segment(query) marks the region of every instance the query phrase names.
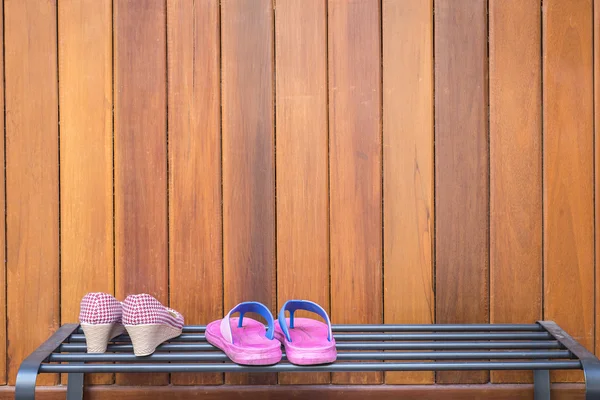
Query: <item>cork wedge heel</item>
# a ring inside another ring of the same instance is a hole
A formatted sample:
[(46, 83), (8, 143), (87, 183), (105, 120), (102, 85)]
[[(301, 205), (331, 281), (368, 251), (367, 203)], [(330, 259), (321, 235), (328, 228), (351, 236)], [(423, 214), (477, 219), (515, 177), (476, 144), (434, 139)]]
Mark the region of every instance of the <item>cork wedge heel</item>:
[(182, 329), (179, 329), (166, 324), (142, 324), (138, 325), (127, 325), (125, 328), (129, 334), (133, 347), (135, 356), (146, 356), (152, 354), (161, 343), (178, 336), (182, 333)]
[(156, 299), (148, 294), (129, 295), (123, 302), (123, 309), (122, 322), (130, 337), (133, 347), (135, 356), (144, 356), (152, 354), (161, 343), (178, 336), (182, 333), (184, 322), (183, 316), (175, 310), (165, 307)]
[(98, 324), (91, 324), (81, 323), (81, 326), (86, 339), (87, 351), (89, 353), (105, 353), (110, 340), (120, 335), (125, 333), (125, 327), (120, 323)]

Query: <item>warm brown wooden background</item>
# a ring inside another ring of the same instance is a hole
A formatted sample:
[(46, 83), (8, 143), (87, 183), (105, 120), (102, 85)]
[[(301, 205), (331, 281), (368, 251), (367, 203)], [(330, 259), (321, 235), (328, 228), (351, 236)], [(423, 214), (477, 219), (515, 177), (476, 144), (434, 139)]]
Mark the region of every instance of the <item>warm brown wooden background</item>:
[[(600, 259), (600, 136), (600, 0), (103, 0), (3, 0), (3, 79), (5, 185), (0, 185), (6, 220), (0, 220), (6, 273), (1, 273), (0, 328), (0, 383), (13, 385), (20, 361), (61, 324), (76, 321), (81, 297), (88, 291), (108, 291), (122, 299), (129, 293), (148, 292), (182, 312), (188, 323), (203, 324), (220, 317), (239, 301), (258, 300), (276, 310), (288, 298), (314, 299), (330, 311), (334, 323), (532, 322), (552, 318), (590, 349), (600, 352)], [(281, 383), (512, 383), (529, 381), (529, 374), (503, 373), (374, 373), (370, 374), (242, 375), (94, 376), (95, 383), (174, 385)], [(558, 373), (555, 381), (581, 380), (580, 374)], [(41, 384), (58, 384), (57, 376), (42, 376)]]

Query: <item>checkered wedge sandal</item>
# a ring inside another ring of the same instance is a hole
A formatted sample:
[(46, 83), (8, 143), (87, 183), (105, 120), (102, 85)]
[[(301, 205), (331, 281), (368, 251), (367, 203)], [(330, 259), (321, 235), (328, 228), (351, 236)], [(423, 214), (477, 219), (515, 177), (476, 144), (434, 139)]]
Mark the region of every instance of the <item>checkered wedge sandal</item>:
[(123, 323), (132, 341), (135, 356), (143, 356), (152, 354), (155, 350), (157, 346), (165, 341), (180, 335), (184, 324), (184, 319), (182, 315), (175, 310), (165, 307), (156, 299), (148, 294), (129, 295), (123, 303)]
[(122, 323), (122, 310), (121, 303), (109, 293), (96, 292), (85, 294), (81, 302), (79, 320), (86, 339), (87, 353), (105, 353), (109, 340), (124, 333), (125, 329)]

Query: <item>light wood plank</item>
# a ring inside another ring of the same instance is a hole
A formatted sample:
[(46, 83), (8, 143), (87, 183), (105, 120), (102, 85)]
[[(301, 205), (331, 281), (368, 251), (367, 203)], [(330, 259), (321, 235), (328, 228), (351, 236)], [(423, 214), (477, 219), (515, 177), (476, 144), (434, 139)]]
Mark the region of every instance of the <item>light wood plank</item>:
[[(330, 164), (331, 317), (335, 323), (382, 323), (382, 214), (381, 163), (381, 51), (380, 1), (376, 0), (362, 0), (350, 2), (342, 0), (332, 0), (328, 2), (329, 90)], [(382, 381), (382, 373), (334, 373), (332, 377), (334, 384), (351, 383), (355, 384), (378, 383)]]
[[(593, 140), (593, 17), (591, 0), (545, 0), (543, 6), (543, 125), (544, 131), (543, 158), (544, 244), (544, 319), (553, 320), (584, 346), (591, 349), (594, 344), (594, 157)], [(578, 371), (552, 373), (553, 381), (582, 381), (583, 375)]]
[[(382, 12), (383, 24), (383, 131), (384, 211), (384, 307), (385, 324), (421, 324), (434, 322), (433, 253), (433, 223), (434, 219), (433, 198), (433, 0), (421, 0), (408, 2), (384, 0)], [(420, 384), (433, 383), (434, 372), (415, 372), (407, 373), (388, 372), (384, 375), (388, 384)]]
[[(327, 93), (327, 63), (326, 2), (322, 0), (277, 0), (276, 5), (275, 34), (277, 69), (276, 86), (277, 168), (277, 206), (278, 308), (291, 299), (307, 299), (317, 302), (329, 312), (329, 261), (328, 178)], [(283, 373), (279, 375), (279, 383), (286, 384), (329, 383), (329, 373), (313, 374)], [(315, 318), (314, 314), (298, 312), (298, 316)]]
[[(490, 5), (490, 82), (490, 287), (491, 297), (490, 322), (495, 323), (531, 323), (542, 318), (542, 229), (541, 122), (541, 9), (537, 0), (491, 0)], [(492, 375), (492, 382), (532, 382), (532, 373), (523, 371), (509, 372), (494, 371)]]
[[(79, 311), (81, 298), (88, 292), (106, 292), (114, 295), (113, 211), (112, 96), (112, 2), (108, 0), (64, 0), (58, 3), (59, 39), (59, 88), (60, 120), (61, 264), (61, 323), (78, 322)], [(113, 383), (113, 374), (91, 374), (85, 377), (88, 383)]]
[(594, 102), (595, 108), (594, 112), (595, 118), (595, 177), (595, 224), (596, 276), (595, 288), (596, 304), (596, 315), (595, 354), (600, 356), (600, 277), (600, 237), (598, 236), (600, 233), (600, 0), (594, 0), (594, 68), (595, 98)]
[[(8, 329), (7, 333), (8, 349), (8, 383), (14, 385), (19, 364), (59, 327), (59, 235), (58, 102), (56, 1), (35, 2), (15, 0), (7, 0), (4, 5), (5, 21), (6, 142), (7, 229), (7, 295)], [(57, 374), (39, 376), (38, 384), (56, 384)]]
[[(7, 367), (6, 363), (7, 349), (7, 339), (6, 322), (7, 318), (6, 311), (6, 289), (0, 292), (0, 323), (3, 328), (0, 331), (0, 384), (7, 384)], [(0, 287), (6, 287), (6, 229), (2, 230), (1, 227), (6, 227), (6, 209), (5, 184), (0, 189), (0, 206), (4, 211), (3, 215), (0, 215), (0, 247), (0, 256), (4, 257), (5, 262), (0, 269)], [(0, 165), (5, 165), (5, 140), (0, 143)], [(4, 42), (4, 10), (0, 10), (1, 21), (0, 22), (0, 36), (3, 44)], [(4, 53), (0, 55), (0, 72), (4, 75)], [(0, 109), (4, 108), (5, 103), (4, 94), (0, 97)], [(0, 90), (4, 93), (4, 88), (5, 84), (3, 79), (0, 83)], [(4, 130), (5, 126), (4, 117), (0, 123), (0, 129)], [(2, 181), (6, 183), (3, 178)]]

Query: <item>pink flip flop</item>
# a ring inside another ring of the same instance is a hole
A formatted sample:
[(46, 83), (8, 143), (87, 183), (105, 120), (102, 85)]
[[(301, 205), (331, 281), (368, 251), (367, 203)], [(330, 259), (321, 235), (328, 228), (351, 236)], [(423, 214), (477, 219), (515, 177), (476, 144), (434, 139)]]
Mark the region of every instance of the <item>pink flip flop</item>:
[[(266, 306), (257, 302), (245, 302), (237, 305), (221, 320), (214, 321), (207, 325), (205, 334), (208, 342), (220, 349), (235, 363), (245, 365), (272, 365), (280, 361), (282, 357), (281, 343), (274, 339), (274, 322), (272, 314)], [(244, 318), (244, 315), (249, 312), (257, 313), (266, 319), (268, 326), (266, 330), (264, 324), (251, 318)], [(231, 318), (231, 315), (239, 312), (239, 318)]]
[[(336, 344), (332, 334), (331, 323), (328, 315), (324, 309), (314, 302), (303, 300), (290, 300), (284, 304), (279, 313), (279, 318), (275, 330), (275, 337), (284, 345), (288, 362), (299, 365), (314, 365), (330, 363), (335, 361), (337, 357)], [(326, 322), (326, 324), (317, 320), (306, 318), (294, 318), (294, 312), (297, 310), (305, 310), (313, 312), (322, 317)], [(290, 318), (285, 318), (285, 311), (290, 311)]]

